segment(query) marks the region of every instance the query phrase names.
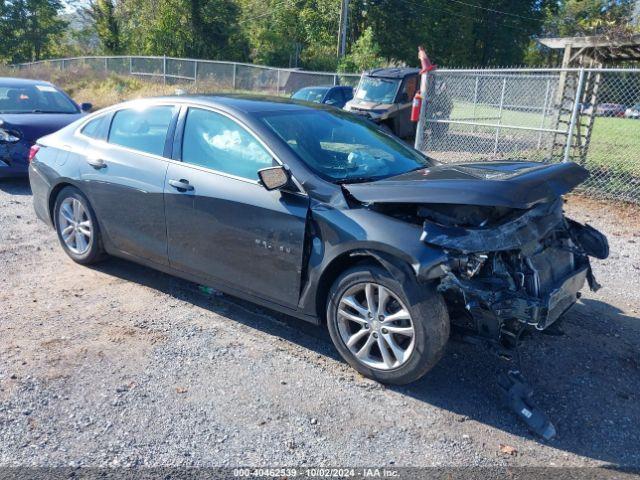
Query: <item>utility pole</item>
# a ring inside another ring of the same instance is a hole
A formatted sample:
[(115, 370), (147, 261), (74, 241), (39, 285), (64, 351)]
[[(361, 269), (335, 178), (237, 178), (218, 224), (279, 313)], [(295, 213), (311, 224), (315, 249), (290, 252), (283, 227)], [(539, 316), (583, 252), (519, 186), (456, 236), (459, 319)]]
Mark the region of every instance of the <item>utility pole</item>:
[(347, 34), (348, 18), (349, 0), (341, 0), (341, 9), (339, 30), (338, 37), (338, 43), (337, 54), (338, 58), (344, 57), (346, 53), (346, 44)]

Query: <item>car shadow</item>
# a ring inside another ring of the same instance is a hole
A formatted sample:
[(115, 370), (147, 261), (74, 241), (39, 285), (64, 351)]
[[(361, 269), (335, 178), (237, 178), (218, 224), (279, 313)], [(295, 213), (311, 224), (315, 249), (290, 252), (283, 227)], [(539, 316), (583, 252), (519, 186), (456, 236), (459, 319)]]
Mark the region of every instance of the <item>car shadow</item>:
[[(497, 375), (508, 366), (481, 347), (451, 341), (444, 358), (422, 379), (407, 386), (389, 388), (398, 393), (454, 413), (457, 422), (474, 421), (569, 452), (615, 465), (636, 467), (640, 465), (640, 428), (640, 358), (637, 347), (640, 342), (640, 318), (628, 316), (614, 306), (596, 300), (586, 299), (573, 306), (559, 325), (565, 334), (558, 336), (534, 334), (527, 337), (520, 348), (523, 373), (534, 388), (536, 403), (550, 416), (558, 431), (558, 436), (548, 443), (532, 435), (509, 409), (496, 384)], [(340, 360), (325, 329), (226, 295), (221, 296), (205, 294), (195, 284), (119, 259), (112, 259), (94, 267), (101, 272), (147, 286), (270, 335), (276, 336), (330, 358)]]
[(17, 178), (0, 178), (0, 190), (6, 193), (11, 195), (22, 196), (28, 196), (32, 195), (32, 193), (28, 177), (21, 177)]

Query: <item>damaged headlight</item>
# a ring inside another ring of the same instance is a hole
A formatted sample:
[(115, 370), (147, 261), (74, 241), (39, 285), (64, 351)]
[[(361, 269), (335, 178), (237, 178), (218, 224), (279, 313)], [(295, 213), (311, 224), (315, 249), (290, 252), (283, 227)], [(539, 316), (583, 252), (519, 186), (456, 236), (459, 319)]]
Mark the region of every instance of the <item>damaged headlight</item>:
[(21, 138), (19, 133), (14, 131), (7, 130), (3, 128), (0, 128), (0, 143), (14, 143), (18, 142)]
[(457, 271), (463, 278), (469, 279), (475, 276), (482, 268), (488, 258), (488, 254), (470, 254), (456, 257), (455, 258), (451, 265), (452, 270)]
[(477, 274), (480, 270), (484, 264), (488, 257), (488, 255), (484, 254), (475, 254), (470, 256), (466, 264), (465, 268), (464, 273), (467, 278), (471, 278)]

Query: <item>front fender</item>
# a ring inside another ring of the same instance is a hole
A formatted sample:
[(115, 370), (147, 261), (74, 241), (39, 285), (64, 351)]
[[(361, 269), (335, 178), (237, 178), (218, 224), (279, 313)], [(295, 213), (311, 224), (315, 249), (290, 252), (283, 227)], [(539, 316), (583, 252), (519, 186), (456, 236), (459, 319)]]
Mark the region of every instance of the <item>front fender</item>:
[(308, 259), (306, 267), (307, 277), (305, 287), (302, 292), (299, 307), (307, 313), (314, 314), (317, 310), (316, 292), (331, 287), (322, 283), (327, 281), (324, 274), (336, 260), (351, 255), (368, 255), (378, 259), (379, 263), (389, 262), (412, 275), (419, 281), (426, 281), (442, 277), (445, 271), (440, 268), (447, 260), (447, 255), (441, 247), (427, 245), (420, 241), (421, 227), (365, 208), (343, 209), (335, 209), (325, 204), (312, 204)]

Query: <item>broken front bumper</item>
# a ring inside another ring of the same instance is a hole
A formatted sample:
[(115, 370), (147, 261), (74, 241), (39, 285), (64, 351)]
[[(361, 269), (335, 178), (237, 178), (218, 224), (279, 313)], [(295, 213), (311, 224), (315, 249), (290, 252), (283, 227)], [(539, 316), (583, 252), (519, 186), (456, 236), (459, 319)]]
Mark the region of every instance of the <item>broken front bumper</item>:
[(543, 330), (560, 318), (579, 298), (579, 292), (583, 287), (589, 273), (589, 266), (585, 265), (558, 282), (544, 295), (539, 298), (531, 296), (521, 290), (515, 291), (504, 289), (496, 289), (496, 284), (475, 280), (461, 279), (449, 272), (440, 285), (439, 289), (444, 292), (451, 289), (457, 290), (463, 294), (466, 308), (475, 319), (485, 319), (489, 316), (502, 321), (515, 320), (534, 326), (537, 330)]
[(560, 318), (577, 300), (586, 280), (588, 272), (588, 267), (584, 267), (561, 281), (550, 292), (542, 298), (537, 298), (520, 295), (514, 295), (492, 304), (491, 308), (499, 318), (514, 318), (520, 321), (534, 326), (539, 330), (543, 330)]

